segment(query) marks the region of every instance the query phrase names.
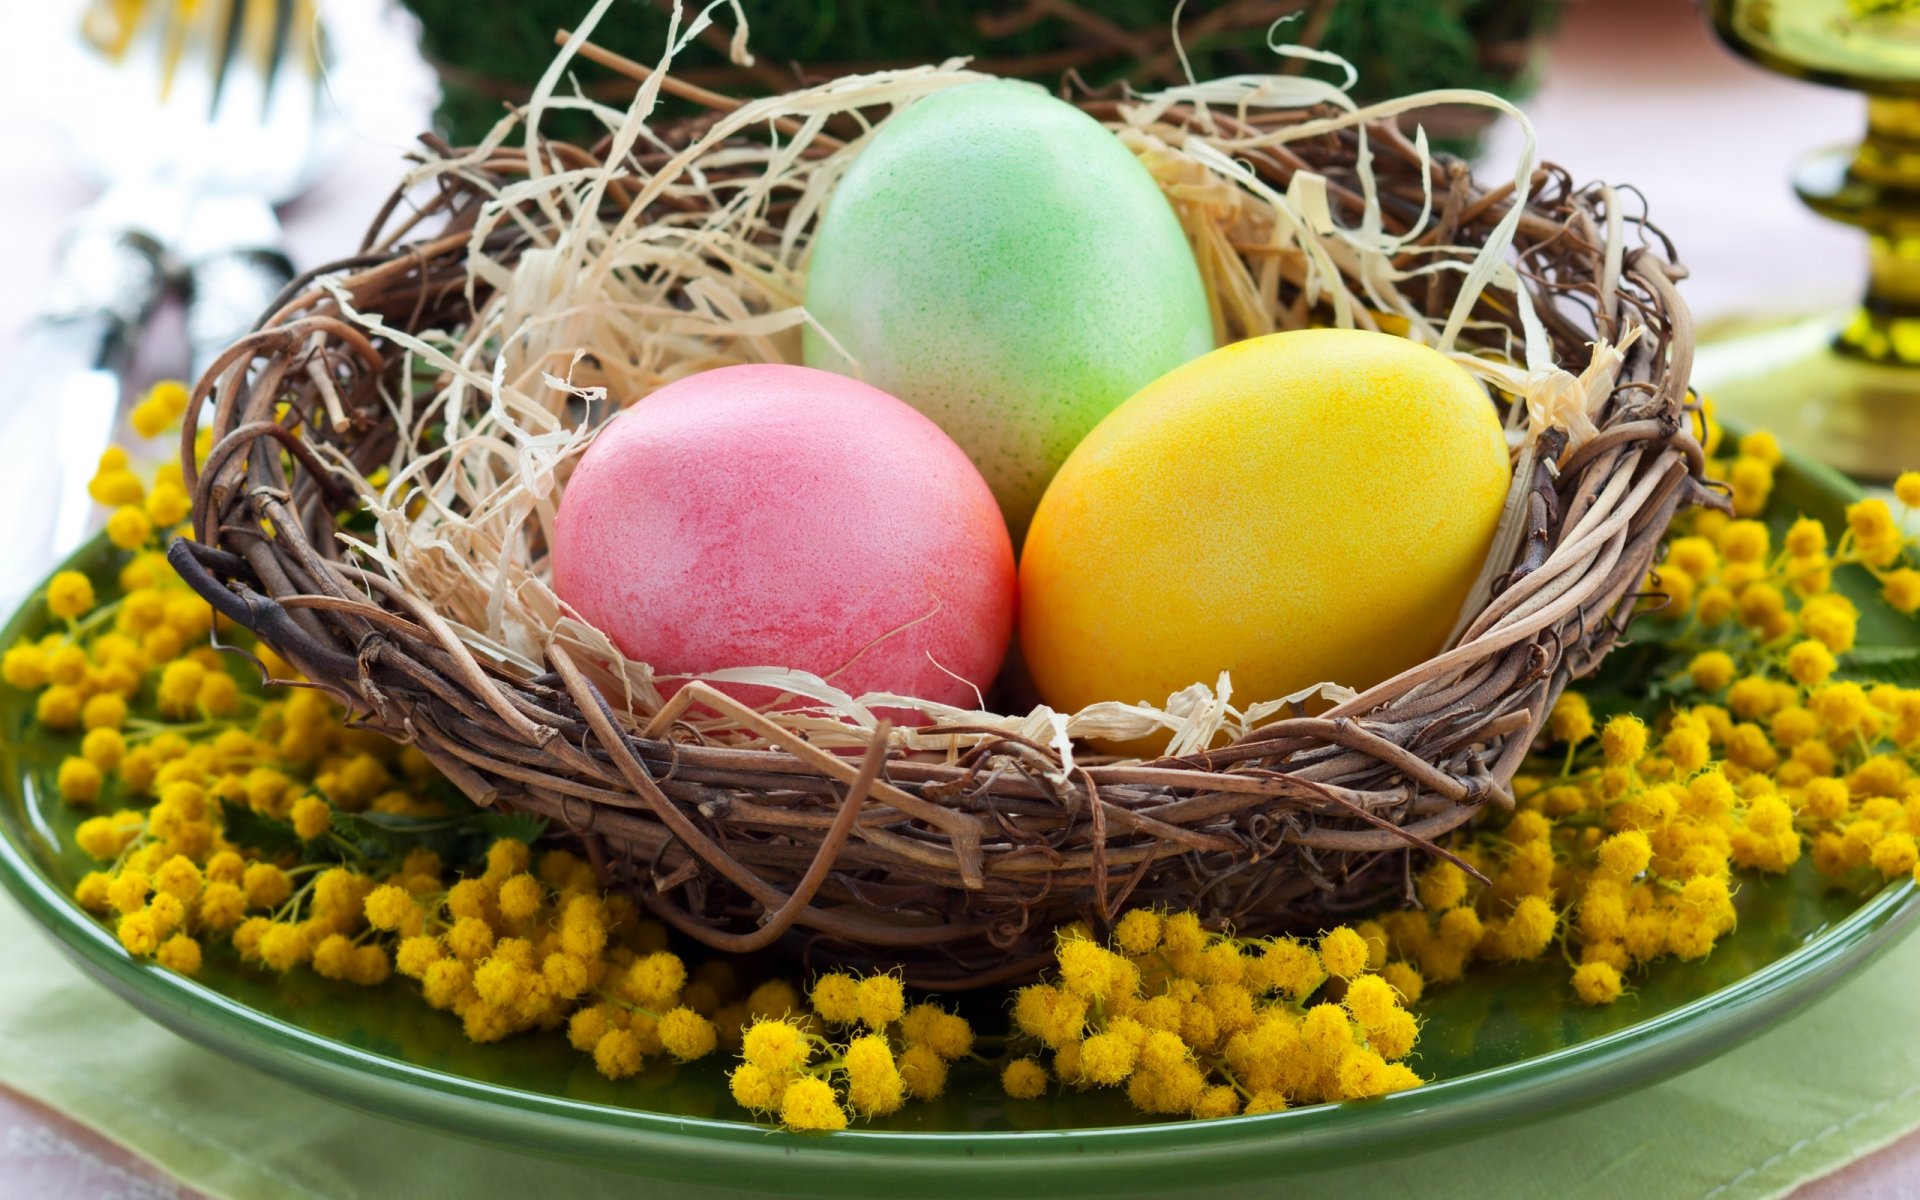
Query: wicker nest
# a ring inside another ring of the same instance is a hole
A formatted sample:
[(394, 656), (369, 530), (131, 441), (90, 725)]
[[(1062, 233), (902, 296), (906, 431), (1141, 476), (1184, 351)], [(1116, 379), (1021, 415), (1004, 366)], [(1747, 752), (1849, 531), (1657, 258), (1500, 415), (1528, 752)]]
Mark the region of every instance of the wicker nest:
[[(1422, 665), (1316, 714), (1295, 704), (1151, 762), (1088, 758), (1030, 721), (984, 713), (909, 732), (870, 722), (849, 740), (743, 708), (699, 683), (663, 700), (577, 637), (536, 637), (531, 651), (484, 627), (483, 601), (418, 584), (363, 529), (372, 475), (396, 464), (420, 481), (415, 503), (386, 513), (404, 524), (429, 492), (451, 511), (482, 503), (438, 474), (434, 422), (448, 411), (449, 374), (424, 369), (411, 333), (467, 330), (503, 284), (498, 270), (470, 271), (474, 254), (513, 267), (560, 217), (508, 190), (530, 172), (527, 151), (494, 146), (459, 153), (439, 145), (430, 193), (385, 207), (361, 252), (303, 278), (198, 383), (211, 406), (212, 454), (195, 470), (191, 421), (182, 448), (193, 493), (193, 539), (176, 542), (170, 558), (194, 588), (376, 729), (418, 747), (477, 804), (534, 811), (658, 917), (702, 943), (730, 952), (784, 945), (822, 959), (903, 964), (913, 982), (951, 988), (1019, 977), (1045, 961), (1052, 927), (1077, 917), (1099, 924), (1135, 904), (1188, 906), (1249, 932), (1313, 925), (1329, 915), (1413, 899), (1410, 879), (1442, 835), (1511, 800), (1510, 782), (1552, 702), (1569, 679), (1588, 673), (1623, 633), (1676, 507), (1709, 501), (1687, 385), (1693, 334), (1670, 247), (1609, 187), (1578, 188), (1556, 167), (1491, 190), (1382, 122), (1361, 123), (1334, 109), (1221, 110), (1169, 96), (1145, 116), (1113, 100), (1083, 99), (1094, 116), (1166, 146), (1230, 143), (1210, 182), (1269, 197), (1319, 194), (1335, 227), (1355, 228), (1370, 208), (1400, 247), (1401, 293), (1438, 321), (1456, 308), (1479, 248), (1498, 238), (1538, 321), (1510, 294), (1470, 294), (1449, 333), (1512, 399), (1516, 479), (1492, 556), (1450, 648)], [(646, 217), (699, 224), (730, 176), (764, 168), (766, 138), (734, 132), (707, 147), (705, 190), (645, 191), (645, 183), (717, 127), (710, 121), (657, 131), (612, 164), (600, 202), (608, 223), (640, 204)], [(1333, 319), (1371, 323), (1368, 309), (1340, 313), (1295, 259), (1233, 238), (1218, 242), (1259, 295), (1220, 305), (1223, 337)], [(764, 203), (749, 242), (795, 262), (805, 239), (779, 244), (804, 204)], [(545, 164), (605, 169), (611, 151), (540, 142)], [(536, 579), (543, 547), (537, 530), (498, 551)], [(1527, 340), (1576, 372), (1507, 367)], [(1358, 294), (1379, 295), (1348, 263), (1331, 258)], [(825, 135), (803, 154), (824, 155), (841, 143)]]

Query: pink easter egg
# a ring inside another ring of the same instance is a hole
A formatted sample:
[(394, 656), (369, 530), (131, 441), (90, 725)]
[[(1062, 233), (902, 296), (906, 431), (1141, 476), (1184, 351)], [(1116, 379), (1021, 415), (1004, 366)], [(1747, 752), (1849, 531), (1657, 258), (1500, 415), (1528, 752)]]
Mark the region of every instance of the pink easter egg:
[[(551, 570), (557, 595), (629, 656), (664, 674), (697, 674), (730, 667), (784, 666), (818, 674), (851, 695), (883, 690), (970, 708), (996, 675), (1008, 645), (1015, 606), (1015, 560), (1003, 516), (982, 476), (959, 448), (921, 413), (876, 388), (830, 372), (789, 365), (741, 365), (712, 370), (669, 384), (611, 420), (594, 438), (565, 486), (555, 523)], [(777, 693), (731, 686), (726, 691), (761, 705)]]

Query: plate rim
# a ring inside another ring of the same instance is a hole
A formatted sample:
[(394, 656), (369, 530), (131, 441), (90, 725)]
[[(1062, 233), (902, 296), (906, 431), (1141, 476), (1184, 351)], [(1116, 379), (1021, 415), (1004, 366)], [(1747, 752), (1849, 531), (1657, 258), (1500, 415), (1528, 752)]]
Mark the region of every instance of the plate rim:
[[(1658, 1015), (1567, 1047), (1374, 1100), (1208, 1120), (1042, 1130), (975, 1131), (853, 1130), (826, 1136), (785, 1133), (747, 1122), (631, 1109), (481, 1081), (353, 1046), (263, 1012), (175, 972), (127, 957), (111, 933), (38, 870), (12, 836), (0, 836), (0, 880), (45, 934), (94, 979), (188, 1039), (259, 1066), (249, 1048), (275, 1058), (289, 1053), (308, 1067), (375, 1081), (393, 1109), (304, 1077), (332, 1097), (359, 1108), (463, 1133), (434, 1118), (451, 1100), (482, 1105), (510, 1118), (545, 1117), (528, 1135), (583, 1121), (597, 1130), (638, 1138), (631, 1149), (709, 1151), (720, 1142), (793, 1172), (796, 1151), (832, 1151), (835, 1160), (906, 1156), (937, 1157), (943, 1170), (980, 1161), (974, 1151), (989, 1143), (1003, 1160), (995, 1169), (1042, 1167), (1051, 1159), (1088, 1166), (1087, 1153), (1124, 1154), (1155, 1149), (1181, 1156), (1262, 1143), (1277, 1150), (1274, 1137), (1318, 1135), (1326, 1150), (1441, 1134), (1523, 1115), (1538, 1117), (1604, 1098), (1642, 1079), (1673, 1074), (1726, 1049), (1833, 985), (1894, 944), (1920, 917), (1920, 893), (1911, 878), (1887, 885), (1840, 921), (1742, 979)], [(1528, 1100), (1577, 1067), (1609, 1068), (1609, 1084), (1574, 1102), (1551, 1103), (1529, 1113)], [(1636, 1048), (1682, 1033), (1709, 1048), (1676, 1064), (1635, 1072)], [(1455, 1100), (1480, 1100), (1454, 1119)], [(555, 1149), (603, 1160), (584, 1146)]]
[[(1920, 890), (1911, 878), (1890, 883), (1804, 943), (1742, 978), (1675, 1008), (1576, 1044), (1378, 1099), (1208, 1120), (1034, 1130), (850, 1130), (828, 1136), (786, 1133), (746, 1121), (627, 1108), (488, 1082), (353, 1046), (244, 1004), (196, 981), (126, 955), (111, 932), (46, 875), (9, 828), (0, 827), (0, 882), (57, 948), (90, 977), (175, 1033), (260, 1069), (289, 1058), (300, 1065), (281, 1078), (354, 1108), (453, 1133), (632, 1171), (644, 1151), (646, 1173), (665, 1178), (710, 1177), (716, 1151), (732, 1152), (741, 1168), (774, 1172), (788, 1187), (822, 1187), (855, 1171), (919, 1160), (949, 1172), (953, 1187), (975, 1185), (988, 1174), (1034, 1181), (1035, 1170), (1139, 1169), (1154, 1160), (1186, 1162), (1203, 1156), (1220, 1178), (1283, 1160), (1303, 1164), (1385, 1142), (1419, 1144), (1554, 1115), (1696, 1066), (1809, 1003), (1897, 942), (1920, 919)], [(1792, 470), (1846, 503), (1864, 494), (1856, 484), (1825, 465), (1788, 451)], [(28, 592), (0, 632), (0, 646), (20, 637), (44, 584)], [(55, 569), (96, 563), (110, 547), (98, 536)], [(0, 786), (26, 808), (28, 779), (10, 769)], [(1684, 1052), (1649, 1062), (1641, 1049), (1678, 1039)], [(1567, 1096), (1566, 1080), (1575, 1075), (1594, 1085)], [(456, 1107), (479, 1121), (453, 1120)], [(541, 1139), (559, 1132), (564, 1146)]]

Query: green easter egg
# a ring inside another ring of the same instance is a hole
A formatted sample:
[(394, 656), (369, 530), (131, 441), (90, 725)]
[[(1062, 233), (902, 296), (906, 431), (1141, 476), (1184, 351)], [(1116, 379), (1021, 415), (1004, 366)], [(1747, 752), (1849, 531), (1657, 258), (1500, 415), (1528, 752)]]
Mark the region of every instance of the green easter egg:
[(1175, 215), (1146, 169), (1114, 135), (1080, 110), (1029, 85), (990, 80), (937, 93), (890, 117), (852, 164), (832, 195), (812, 247), (806, 297), (807, 310), (833, 340), (807, 328), (805, 363), (856, 376), (920, 409), (964, 448), (990, 484), (1018, 545), (1046, 486), (1069, 453), (1110, 410), (1167, 371), (1213, 348), (1212, 323), (1197, 264)]

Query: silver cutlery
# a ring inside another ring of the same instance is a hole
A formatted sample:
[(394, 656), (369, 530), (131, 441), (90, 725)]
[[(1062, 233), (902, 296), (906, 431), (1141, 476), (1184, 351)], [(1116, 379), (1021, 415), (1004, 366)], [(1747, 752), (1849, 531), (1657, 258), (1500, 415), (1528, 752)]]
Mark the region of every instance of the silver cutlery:
[(140, 332), (171, 277), (190, 276), (189, 334), (195, 370), (247, 327), (291, 275), (272, 207), (303, 191), (319, 166), (314, 151), (326, 113), (319, 84), (322, 45), (310, 0), (150, 0), (146, 4), (105, 6), (132, 24), (92, 57), (96, 67), (66, 125), (77, 159), (102, 185), (102, 197), (79, 218), (58, 251), (55, 286), (0, 373), (0, 445), (9, 453), (14, 492), (45, 505), (46, 520), (24, 523), (0, 543), (0, 591), (18, 595), (83, 539), (97, 515), (85, 487), (126, 405), (123, 377)]

